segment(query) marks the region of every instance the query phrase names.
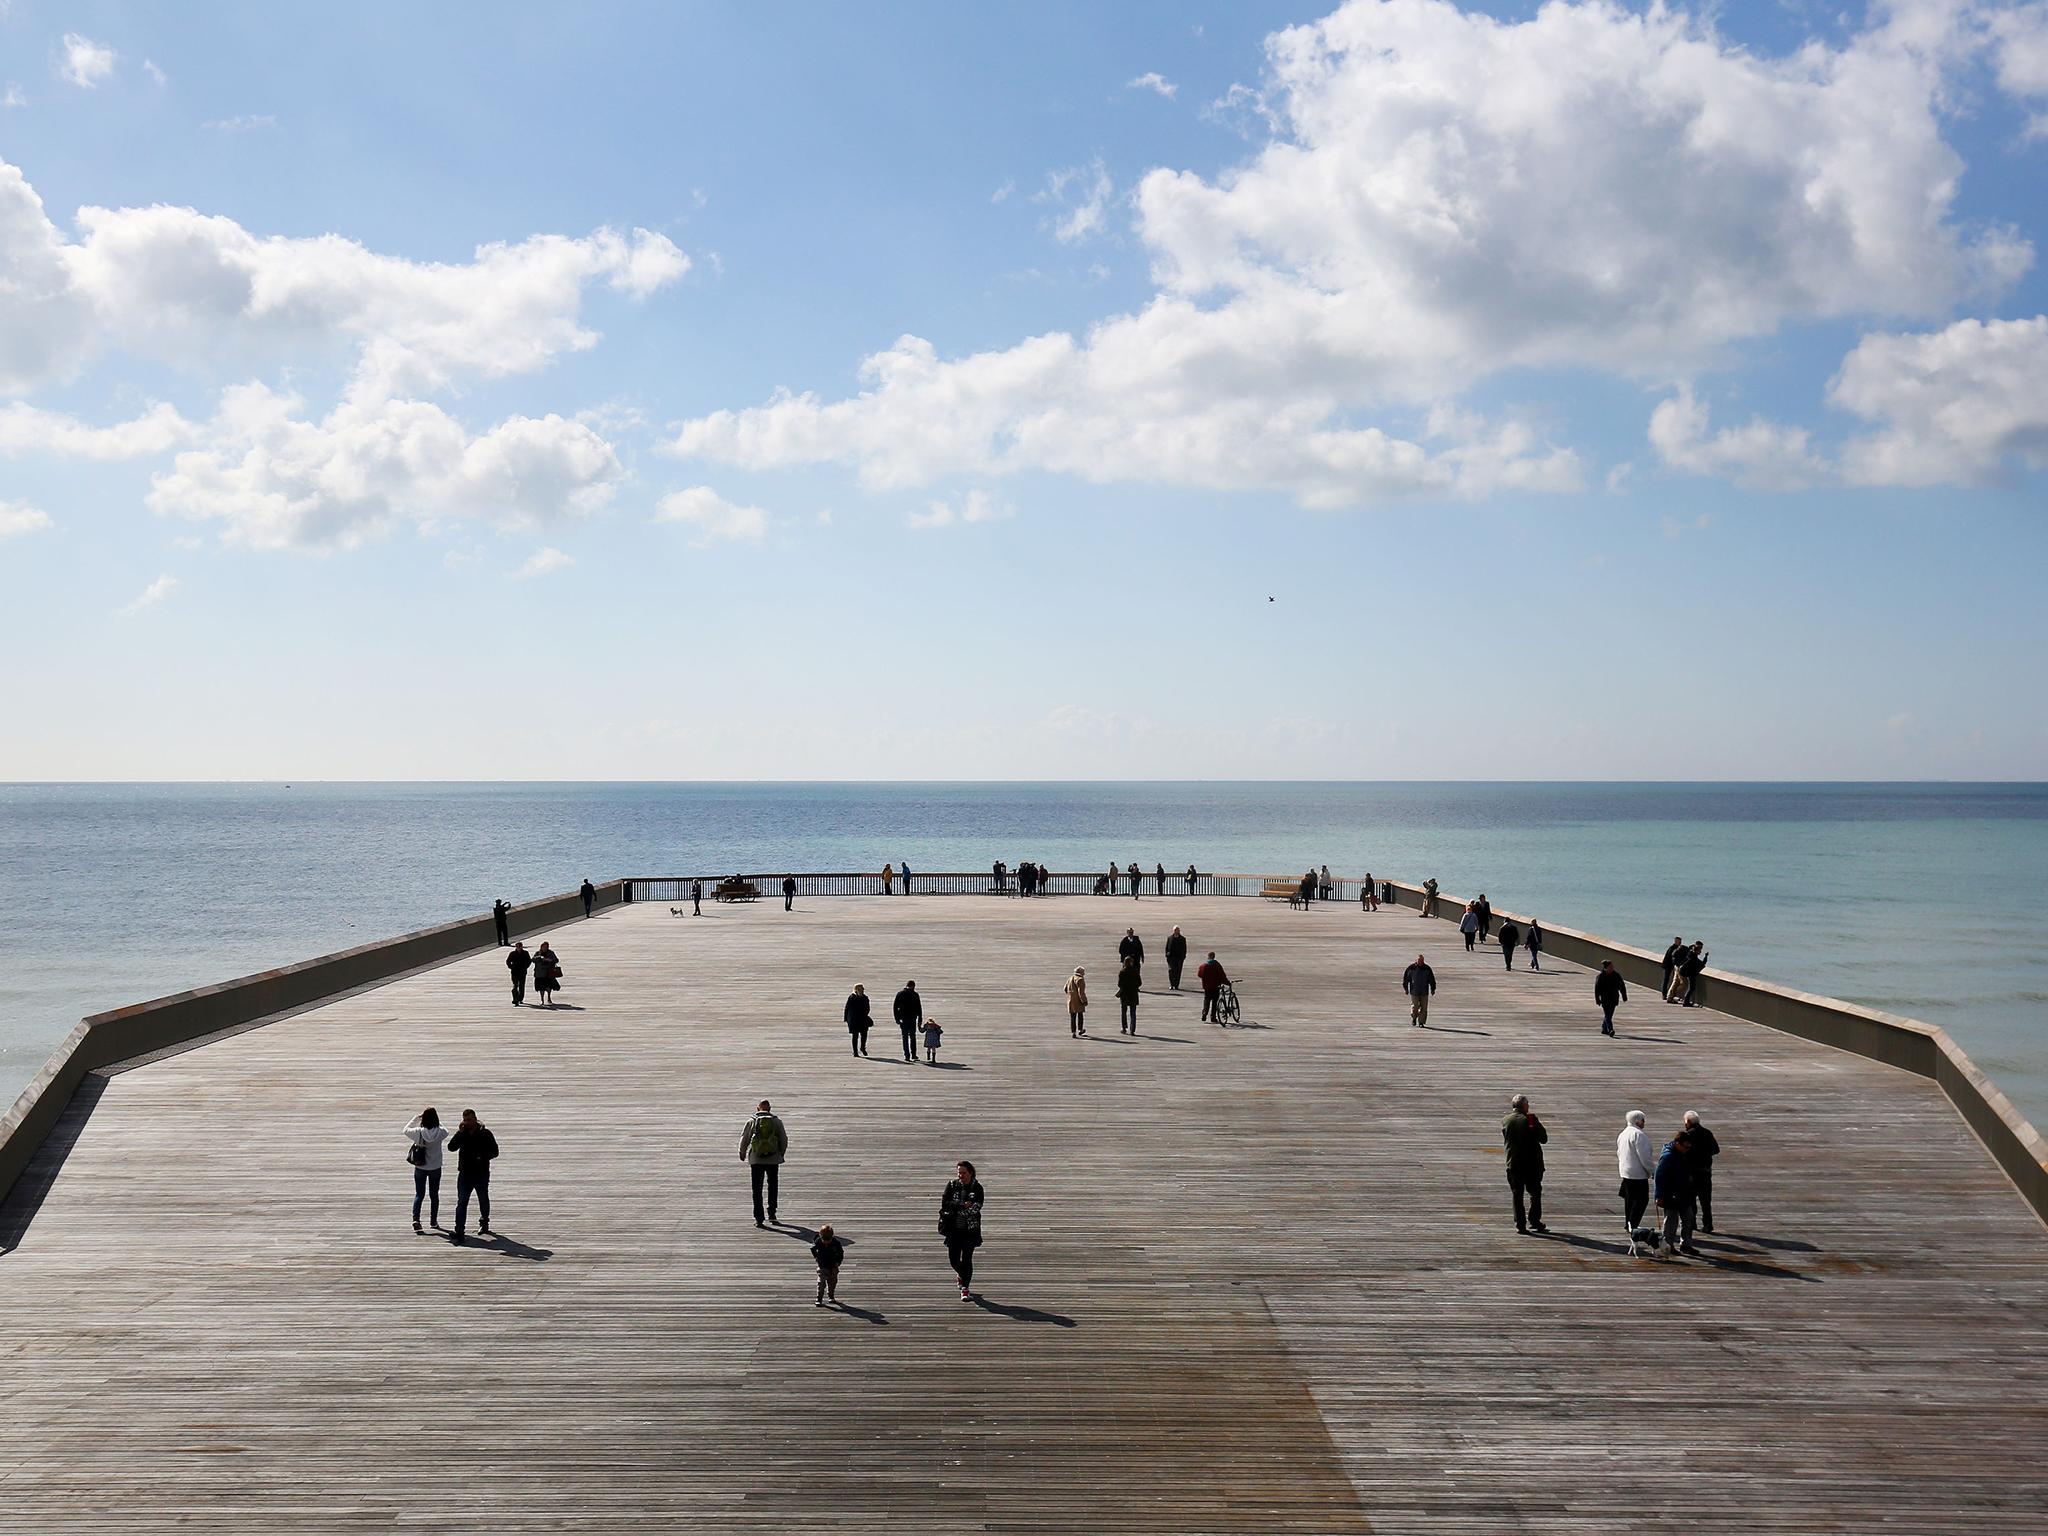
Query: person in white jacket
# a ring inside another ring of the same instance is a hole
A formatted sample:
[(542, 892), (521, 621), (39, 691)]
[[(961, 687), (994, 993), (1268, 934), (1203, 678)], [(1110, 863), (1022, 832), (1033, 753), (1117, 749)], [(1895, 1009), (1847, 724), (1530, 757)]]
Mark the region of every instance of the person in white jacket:
[(449, 1133), (441, 1124), (435, 1107), (427, 1107), (404, 1128), (403, 1133), (409, 1141), (408, 1160), (414, 1174), (413, 1226), (416, 1233), (423, 1231), (420, 1216), (423, 1199), (430, 1200), (431, 1224), (438, 1230), (438, 1204), (443, 1165), (443, 1145)]
[(1646, 1118), (1642, 1110), (1633, 1110), (1627, 1113), (1625, 1124), (1617, 1138), (1617, 1153), (1621, 1195), (1631, 1256), (1639, 1252), (1636, 1234), (1649, 1204), (1651, 1179), (1655, 1170), (1657, 1156), (1645, 1128)]

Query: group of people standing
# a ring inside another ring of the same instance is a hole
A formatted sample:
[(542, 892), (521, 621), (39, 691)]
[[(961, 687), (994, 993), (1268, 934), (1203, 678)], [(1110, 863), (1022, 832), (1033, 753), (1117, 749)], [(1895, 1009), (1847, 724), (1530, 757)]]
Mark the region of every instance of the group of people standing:
[(1695, 941), (1689, 945), (1681, 937), (1675, 937), (1662, 959), (1663, 976), (1662, 995), (1666, 1003), (1681, 1003), (1686, 1007), (1696, 1007), (1701, 977), (1706, 965), (1707, 953), (1703, 941)]
[[(1115, 986), (1119, 1004), (1120, 1033), (1135, 1035), (1142, 988), (1142, 969), (1146, 948), (1134, 928), (1128, 928), (1118, 945), (1119, 963)], [(1212, 950), (1195, 974), (1203, 993), (1202, 1020), (1225, 1024), (1218, 1005), (1221, 990), (1230, 979)], [(1063, 985), (1071, 1038), (1086, 1037), (1085, 1017), (1088, 1003), (1085, 967), (1077, 967)], [(1180, 991), (1189, 942), (1178, 925), (1173, 927), (1163, 946), (1170, 990)]]
[[(1617, 1157), (1628, 1252), (1637, 1256), (1644, 1248), (1695, 1255), (1694, 1231), (1713, 1233), (1712, 1168), (1721, 1146), (1695, 1110), (1685, 1110), (1679, 1130), (1654, 1154), (1643, 1110), (1630, 1110), (1617, 1140)], [(1549, 1230), (1542, 1221), (1542, 1192), (1548, 1131), (1524, 1094), (1515, 1094), (1501, 1128), (1516, 1231), (1541, 1234)], [(1661, 1215), (1661, 1232), (1641, 1225), (1653, 1200)]]

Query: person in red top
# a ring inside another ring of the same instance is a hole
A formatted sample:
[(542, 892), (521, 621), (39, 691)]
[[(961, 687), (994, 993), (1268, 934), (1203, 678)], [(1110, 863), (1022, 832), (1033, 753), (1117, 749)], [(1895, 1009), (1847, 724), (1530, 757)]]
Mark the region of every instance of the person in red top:
[(1203, 991), (1203, 1004), (1201, 1018), (1204, 1022), (1214, 1017), (1220, 1027), (1223, 1022), (1217, 1012), (1219, 990), (1229, 979), (1212, 950), (1196, 973)]

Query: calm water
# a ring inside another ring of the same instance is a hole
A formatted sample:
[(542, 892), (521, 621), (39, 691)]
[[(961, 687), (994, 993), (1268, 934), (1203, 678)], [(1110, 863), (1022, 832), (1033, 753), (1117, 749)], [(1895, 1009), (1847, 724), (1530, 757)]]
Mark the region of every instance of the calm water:
[(0, 893), (10, 924), (0, 963), (0, 1105), (10, 1100), (82, 1015), (484, 909), (498, 893), (521, 899), (571, 888), (582, 878), (731, 869), (877, 869), (885, 859), (921, 870), (984, 869), (996, 857), (1091, 870), (1116, 860), (1257, 872), (1330, 867), (1415, 880), (1434, 873), (1449, 892), (1487, 891), (1497, 904), (1657, 949), (1675, 933), (1703, 937), (1724, 967), (1945, 1025), (2034, 1121), (2048, 1125), (2048, 954), (2036, 917), (2048, 882), (2048, 785), (1510, 785), (1381, 784), (0, 786)]

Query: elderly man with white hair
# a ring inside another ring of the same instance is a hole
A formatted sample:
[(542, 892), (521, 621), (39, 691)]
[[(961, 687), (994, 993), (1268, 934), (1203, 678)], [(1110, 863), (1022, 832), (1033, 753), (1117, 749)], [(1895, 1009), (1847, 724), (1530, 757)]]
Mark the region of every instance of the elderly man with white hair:
[(1699, 1231), (1710, 1234), (1714, 1232), (1712, 1201), (1712, 1167), (1714, 1159), (1721, 1149), (1715, 1136), (1701, 1121), (1697, 1111), (1687, 1109), (1683, 1115), (1682, 1124), (1688, 1135), (1688, 1147), (1693, 1186), (1699, 1214)]
[(1637, 1235), (1650, 1200), (1650, 1181), (1655, 1172), (1656, 1154), (1646, 1130), (1646, 1116), (1642, 1110), (1630, 1110), (1616, 1141), (1621, 1195), (1624, 1205), (1625, 1229), (1628, 1235), (1629, 1251), (1632, 1256), (1639, 1252)]

